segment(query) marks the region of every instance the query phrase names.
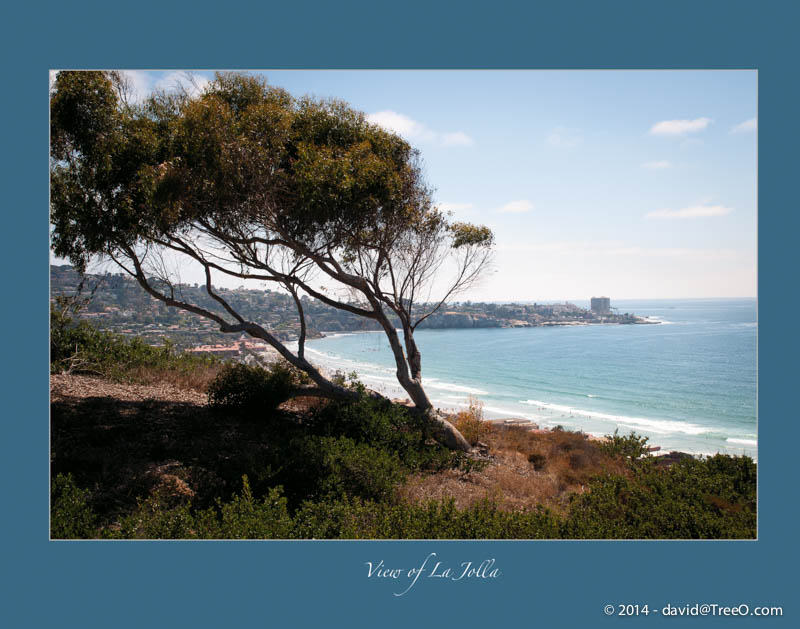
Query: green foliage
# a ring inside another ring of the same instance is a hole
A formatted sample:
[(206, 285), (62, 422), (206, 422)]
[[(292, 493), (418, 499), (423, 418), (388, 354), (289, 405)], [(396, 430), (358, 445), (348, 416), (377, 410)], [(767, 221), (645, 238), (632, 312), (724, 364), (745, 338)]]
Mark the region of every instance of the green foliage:
[(455, 249), (470, 245), (475, 245), (483, 247), (489, 247), (494, 244), (494, 236), (490, 229), (484, 226), (478, 226), (461, 222), (456, 222), (449, 226), (449, 230), (452, 238), (452, 247)]
[(559, 537), (558, 519), (547, 510), (537, 509), (526, 512), (510, 512), (500, 509), (495, 502), (481, 501), (465, 509), (457, 509), (452, 499), (434, 500), (421, 504), (374, 502), (355, 499), (346, 499), (335, 502), (306, 502), (295, 516), (296, 536), (304, 538), (388, 539), (502, 539), (507, 538), (546, 539)]
[(345, 263), (357, 252), (380, 250), (385, 258), (432, 251), (448, 239), (454, 248), (490, 247), (494, 239), (488, 228), (459, 223), (451, 225), (432, 204), (432, 192), (423, 179), (418, 153), (403, 138), (367, 121), (364, 114), (335, 99), (296, 98), (256, 77), (238, 73), (220, 73), (198, 96), (157, 94), (138, 105), (124, 101), (123, 76), (112, 72), (59, 71), (51, 99), (51, 200), (54, 251), (83, 271), (92, 256), (113, 253), (129, 255), (135, 245), (184, 235), (199, 225), (212, 226), (223, 248), (245, 232), (274, 236), (301, 258), (324, 245)]
[(195, 511), (187, 504), (174, 504), (158, 495), (149, 498), (141, 502), (135, 512), (123, 518), (118, 528), (108, 531), (108, 537), (152, 539), (284, 539), (292, 537), (293, 522), (287, 510), (286, 501), (280, 488), (271, 489), (260, 501), (254, 498), (246, 475), (242, 479), (242, 494), (233, 496), (229, 502), (218, 501), (215, 507)]
[[(281, 487), (270, 487), (260, 499), (255, 496), (245, 475), (241, 494), (203, 510), (159, 492), (140, 502), (134, 512), (122, 518), (116, 526), (103, 529), (103, 536), (119, 538), (299, 539), (318, 538), (373, 539), (537, 539), (576, 538), (615, 539), (754, 538), (756, 534), (755, 493), (755, 465), (749, 458), (720, 455), (702, 460), (684, 459), (665, 472), (649, 462), (639, 464), (633, 477), (607, 475), (592, 482), (588, 492), (574, 498), (564, 519), (543, 508), (521, 511), (506, 511), (488, 499), (459, 510), (452, 499), (432, 500), (419, 504), (390, 500), (380, 491), (369, 497), (352, 493), (345, 485), (351, 480), (362, 486), (364, 469), (352, 463), (359, 461), (352, 442), (330, 439), (323, 441), (321, 463), (334, 477), (327, 483), (328, 492), (304, 501), (293, 511)], [(87, 506), (88, 492), (76, 488), (72, 479), (58, 475), (53, 485), (52, 537), (96, 537), (95, 518)], [(363, 455), (375, 454), (362, 448)]]
[(267, 369), (260, 366), (252, 366), (236, 363), (225, 366), (208, 388), (209, 405), (216, 409), (234, 411), (260, 418), (264, 412), (272, 411), (289, 398), (293, 390), (305, 382), (306, 377), (288, 365), (281, 363), (274, 363)]
[(295, 239), (311, 244), (321, 234), (345, 248), (357, 246), (366, 239), (381, 239), (381, 232), (411, 227), (431, 211), (429, 190), (422, 184), (414, 150), (401, 138), (367, 122), (363, 114), (336, 100), (297, 99), (257, 77), (221, 72), (199, 97), (157, 95), (140, 105), (132, 106), (119, 99), (121, 77), (113, 72), (59, 72), (51, 101), (51, 179), (55, 250), (82, 270), (88, 256), (177, 229), (200, 217), (224, 226), (258, 218), (258, 206), (250, 202), (269, 196), (277, 214), (270, 218)]
[(375, 398), (363, 393), (355, 400), (332, 403), (318, 410), (304, 421), (307, 430), (316, 435), (346, 437), (358, 442), (389, 451), (411, 470), (436, 470), (456, 466), (461, 462), (463, 456), (430, 441), (431, 429), (427, 419), (412, 409), (393, 404), (384, 398)]
[(153, 126), (134, 114), (133, 108), (126, 106), (119, 97), (123, 81), (120, 74), (112, 72), (59, 72), (50, 102), (51, 122), (51, 197), (54, 249), (62, 255), (71, 255), (76, 267), (81, 271), (85, 270), (88, 254), (107, 251), (111, 242), (118, 244), (132, 242), (151, 216), (139, 210), (143, 208), (147, 165), (157, 163), (161, 152)]
[(197, 537), (196, 518), (188, 504), (171, 504), (170, 500), (164, 501), (157, 495), (139, 503), (135, 511), (121, 519), (119, 527), (105, 531), (105, 536), (111, 538), (136, 539), (185, 539)]
[(589, 491), (575, 499), (564, 527), (564, 536), (574, 538), (664, 538), (673, 539), (696, 538), (754, 538), (756, 534), (756, 465), (750, 458), (718, 455), (704, 459), (684, 458), (664, 471), (651, 460), (640, 461), (634, 467), (632, 477), (606, 475), (590, 483)]
[(316, 487), (313, 493), (319, 496), (358, 496), (366, 499), (383, 500), (391, 497), (396, 487), (405, 477), (406, 468), (396, 455), (389, 450), (364, 443), (359, 443), (347, 437), (310, 437), (303, 441), (304, 458), (306, 462), (304, 472), (314, 477)]
[(383, 500), (390, 499), (399, 483), (412, 471), (435, 470), (466, 466), (467, 459), (430, 440), (425, 421), (407, 409), (366, 395), (354, 400), (329, 404), (305, 414), (301, 426), (282, 415), (271, 414), (273, 420), (264, 426), (270, 434), (263, 437), (275, 446), (258, 451), (258, 461), (253, 461), (247, 472), (259, 482), (253, 487), (261, 491), (273, 485), (283, 485), (292, 508), (307, 499), (335, 499), (347, 496), (357, 496), (364, 499)]
[(76, 321), (74, 315), (77, 308), (82, 307), (73, 300), (61, 298), (51, 304), (50, 373), (71, 372), (100, 374), (117, 380), (127, 380), (137, 369), (168, 370), (189, 373), (201, 367), (205, 367), (219, 363), (218, 359), (179, 353), (168, 339), (162, 347), (151, 346), (136, 338), (126, 338), (119, 335), (98, 330), (86, 321)]
[(606, 436), (606, 441), (600, 443), (600, 449), (611, 456), (620, 457), (631, 462), (648, 453), (647, 444), (648, 438), (639, 436), (633, 430), (628, 436), (620, 436), (617, 429), (614, 434)]
[(356, 370), (346, 374), (338, 369), (330, 376), (330, 381), (335, 384), (343, 387), (347, 387), (353, 389), (363, 395), (366, 390), (365, 385), (359, 381)]
[(215, 507), (194, 511), (187, 504), (175, 505), (164, 503), (154, 496), (142, 502), (134, 513), (122, 519), (119, 526), (105, 531), (106, 537), (118, 538), (167, 539), (309, 539), (316, 538), (375, 539), (551, 539), (559, 536), (559, 520), (544, 508), (521, 513), (503, 511), (494, 502), (484, 501), (462, 510), (457, 509), (451, 499), (431, 501), (418, 505), (345, 497), (332, 500), (306, 501), (292, 516), (287, 508), (287, 502), (280, 487), (273, 488), (260, 500), (254, 497), (245, 476), (242, 492), (227, 503), (219, 501)]
[(246, 475), (243, 479), (243, 488), (241, 496), (235, 496), (231, 502), (219, 505), (219, 530), (206, 524), (199, 530), (202, 537), (256, 539), (288, 538), (292, 537), (293, 523), (287, 509), (287, 499), (283, 497), (281, 488), (273, 488), (259, 501), (253, 498)]
[(52, 539), (66, 539), (87, 538), (96, 537), (96, 519), (89, 505), (90, 492), (77, 487), (71, 475), (58, 474), (52, 482), (51, 491), (51, 511), (50, 526)]

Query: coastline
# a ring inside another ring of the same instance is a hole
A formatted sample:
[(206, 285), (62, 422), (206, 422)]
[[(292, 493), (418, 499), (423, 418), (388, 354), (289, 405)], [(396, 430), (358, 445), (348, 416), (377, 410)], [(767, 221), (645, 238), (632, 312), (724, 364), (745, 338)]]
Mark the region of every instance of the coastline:
[[(520, 428), (535, 434), (547, 434), (557, 430), (560, 424), (552, 424), (552, 420), (542, 417), (536, 418), (515, 416), (499, 409), (486, 408), (482, 404), (483, 421), (496, 426)], [(412, 402), (403, 388), (397, 382), (393, 384), (388, 382), (379, 387), (367, 386), (373, 390), (390, 399), (393, 403), (412, 406)], [(474, 396), (470, 395), (460, 402), (452, 402), (448, 405), (437, 405), (435, 398), (430, 396), (437, 410), (446, 416), (452, 417), (470, 406), (470, 399)], [(651, 443), (648, 447), (648, 453), (654, 456), (664, 456), (668, 457), (678, 455), (696, 457), (713, 454), (689, 452), (667, 448)], [(579, 428), (569, 427), (568, 430), (582, 433), (589, 441), (604, 442), (609, 440), (610, 435), (588, 432)], [(330, 378), (338, 374), (349, 375), (346, 371), (329, 366), (315, 365), (325, 377)], [(333, 333), (340, 335), (344, 333)], [(541, 425), (546, 423), (551, 425)], [(362, 332), (351, 333), (358, 334)]]
[[(529, 338), (537, 349), (543, 341), (552, 347), (582, 350), (592, 338), (614, 339), (627, 345), (630, 339), (673, 338), (677, 334), (691, 333), (694, 329), (666, 327), (654, 337), (644, 330), (632, 336), (612, 325), (597, 325), (598, 336), (585, 337), (589, 323), (571, 333), (566, 331), (575, 326), (562, 326), (556, 346), (540, 336), (530, 337), (522, 330), (481, 330), (425, 330), (426, 338), (436, 352), (428, 360), (424, 378), (425, 388), (435, 407), (446, 413), (454, 414), (469, 406), (471, 396), (483, 403), (483, 417), (489, 421), (519, 419), (546, 429), (562, 425), (566, 430), (577, 431), (601, 439), (617, 430), (624, 436), (632, 432), (649, 438), (650, 446), (661, 446), (661, 452), (681, 451), (696, 455), (728, 454), (749, 456), (757, 460), (757, 435), (755, 425), (729, 429), (714, 416), (704, 415), (701, 406), (697, 415), (677, 414), (651, 409), (619, 406), (600, 386), (596, 377), (584, 381), (583, 374), (571, 376), (570, 397), (548, 397), (539, 376), (525, 376), (526, 363), (496, 361), (495, 356), (505, 356), (507, 350), (519, 356), (514, 348)], [(365, 330), (353, 332), (325, 331), (326, 339), (307, 344), (307, 358), (330, 374), (338, 371), (346, 375), (356, 370), (365, 386), (391, 399), (406, 399), (409, 395), (400, 387), (384, 352), (380, 331)], [(539, 371), (529, 373), (551, 373), (559, 364), (542, 356), (540, 361), (536, 348), (538, 365), (548, 364), (546, 372)], [(560, 368), (572, 369), (572, 362), (565, 358)], [(633, 388), (639, 395), (650, 389)], [(479, 356), (487, 356), (488, 362), (476, 360)], [(581, 359), (581, 366), (593, 364)], [(639, 373), (634, 371), (630, 375), (636, 379)], [(617, 378), (619, 383), (632, 382)]]

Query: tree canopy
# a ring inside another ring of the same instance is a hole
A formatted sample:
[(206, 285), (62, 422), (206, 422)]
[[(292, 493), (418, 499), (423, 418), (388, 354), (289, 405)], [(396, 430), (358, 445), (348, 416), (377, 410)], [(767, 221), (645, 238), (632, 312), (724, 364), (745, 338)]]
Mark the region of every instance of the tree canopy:
[[(416, 326), (455, 293), (471, 284), (490, 259), (493, 236), (489, 228), (454, 222), (432, 204), (432, 192), (424, 179), (419, 153), (400, 137), (368, 122), (362, 113), (337, 100), (296, 97), (252, 75), (220, 72), (200, 94), (157, 92), (143, 102), (131, 102), (124, 75), (112, 72), (59, 72), (51, 98), (51, 212), (53, 250), (82, 270), (96, 255), (112, 259), (154, 297), (217, 322), (223, 331), (244, 332), (269, 342), (288, 361), (308, 374), (321, 393), (343, 394), (342, 388), (327, 380), (305, 357), (305, 317), (300, 296), (304, 293), (334, 306), (377, 321), (386, 333), (394, 354), (398, 379), (420, 410), (432, 408), (422, 386), (421, 359), (413, 334)], [(214, 289), (213, 274), (274, 282), (294, 296), (301, 328), (297, 351), (290, 351), (258, 321), (246, 321)], [(207, 292), (221, 305), (216, 312), (183, 301), (162, 259), (164, 251), (186, 256), (204, 268)], [(443, 295), (430, 299), (434, 279), (442, 283), (442, 273), (449, 273)], [(346, 297), (320, 289), (319, 278), (347, 291)], [(395, 326), (398, 321), (403, 337), (402, 345)]]

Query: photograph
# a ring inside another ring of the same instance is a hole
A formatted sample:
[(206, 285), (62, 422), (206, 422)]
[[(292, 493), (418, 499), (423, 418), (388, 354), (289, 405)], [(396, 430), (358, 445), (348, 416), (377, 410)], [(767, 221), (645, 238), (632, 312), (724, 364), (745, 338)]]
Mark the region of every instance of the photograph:
[(797, 355), (797, 251), (798, 25), (800, 6), (784, 0), (498, 2), (168, 3), (145, 0), (129, 7), (50, 2), (10, 7), (2, 47), (9, 64), (4, 112), (5, 310), (3, 586), (0, 590), (4, 626), (123, 629), (504, 627), (791, 626), (796, 615)]
[(50, 539), (757, 539), (757, 318), (758, 78), (757, 70), (382, 70), (50, 70)]

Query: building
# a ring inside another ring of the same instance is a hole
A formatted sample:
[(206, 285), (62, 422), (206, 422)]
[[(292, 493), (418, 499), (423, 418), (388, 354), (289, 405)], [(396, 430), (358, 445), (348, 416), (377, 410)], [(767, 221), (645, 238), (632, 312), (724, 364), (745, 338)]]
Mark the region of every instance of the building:
[(185, 350), (190, 353), (204, 355), (202, 354), (228, 358), (233, 357), (238, 357), (240, 354), (240, 347), (237, 345), (227, 345), (218, 344), (214, 345), (203, 345)]
[(591, 297), (591, 311), (597, 314), (609, 314), (611, 311), (610, 298), (606, 297)]

